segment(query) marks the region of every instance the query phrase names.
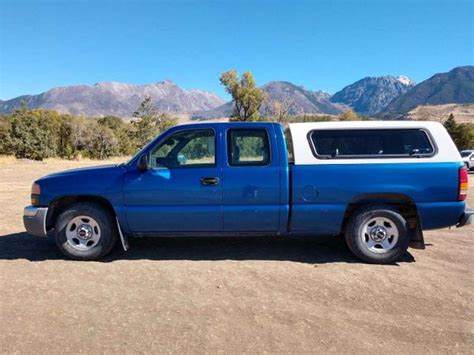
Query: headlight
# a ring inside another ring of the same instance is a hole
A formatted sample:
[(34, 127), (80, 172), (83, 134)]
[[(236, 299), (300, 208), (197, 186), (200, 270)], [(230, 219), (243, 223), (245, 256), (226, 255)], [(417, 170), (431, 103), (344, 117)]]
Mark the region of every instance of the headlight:
[(40, 185), (36, 183), (33, 183), (31, 189), (31, 204), (34, 205), (39, 205), (39, 198), (41, 191)]

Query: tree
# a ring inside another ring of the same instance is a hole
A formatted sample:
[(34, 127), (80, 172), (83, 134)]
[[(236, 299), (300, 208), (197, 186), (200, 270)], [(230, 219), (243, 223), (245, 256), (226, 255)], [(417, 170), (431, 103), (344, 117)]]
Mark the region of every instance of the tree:
[(117, 148), (115, 154), (126, 155), (130, 155), (134, 153), (136, 149), (134, 141), (134, 132), (132, 124), (123, 120), (122, 118), (113, 116), (106, 116), (98, 120), (99, 125), (106, 127), (111, 130), (116, 139), (117, 143)]
[(445, 128), (451, 136), (451, 137), (456, 136), (458, 127), (457, 122), (456, 122), (453, 114), (451, 113), (448, 118), (443, 124)]
[(105, 159), (111, 156), (117, 155), (118, 152), (117, 139), (112, 130), (105, 126), (98, 124), (96, 129), (94, 130), (94, 134), (91, 138), (91, 142), (90, 147), (89, 156), (93, 158), (101, 159)]
[(282, 101), (276, 100), (272, 101), (270, 108), (271, 115), (275, 118), (276, 121), (280, 123), (284, 121), (294, 107), (295, 103), (293, 102), (295, 101), (288, 97), (285, 97)]
[(342, 121), (355, 121), (359, 119), (358, 115), (353, 111), (350, 108), (339, 115), (339, 120)]
[(245, 72), (239, 80), (237, 71), (233, 70), (229, 70), (221, 74), (220, 80), (221, 84), (225, 86), (226, 90), (232, 97), (234, 105), (234, 110), (231, 119), (239, 121), (254, 121), (259, 119), (259, 110), (265, 98), (265, 94), (263, 90), (259, 89), (251, 72)]
[(132, 116), (137, 119), (133, 123), (135, 130), (135, 144), (137, 148), (139, 148), (146, 144), (158, 134), (164, 130), (177, 124), (177, 119), (165, 113), (160, 112), (158, 108), (152, 103), (151, 98), (146, 96)]
[(443, 124), (453, 140), (459, 150), (467, 149), (471, 149), (474, 145), (474, 125), (468, 123), (458, 124), (455, 120), (454, 115), (451, 113), (448, 118)]
[(11, 120), (9, 116), (0, 116), (0, 154), (5, 155), (9, 155), (14, 153), (13, 150), (11, 138)]
[(53, 138), (49, 130), (45, 129), (41, 125), (38, 117), (34, 115), (32, 111), (28, 110), (26, 103), (22, 102), (21, 106), (12, 114), (11, 122), (10, 139), (11, 148), (17, 158), (26, 158), (36, 160), (41, 160), (48, 157), (54, 156), (55, 152), (51, 147), (50, 143)]

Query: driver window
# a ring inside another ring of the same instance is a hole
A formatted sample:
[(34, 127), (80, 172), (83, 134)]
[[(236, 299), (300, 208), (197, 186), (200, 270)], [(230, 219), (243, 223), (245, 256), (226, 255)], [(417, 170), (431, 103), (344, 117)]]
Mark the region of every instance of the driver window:
[(164, 167), (169, 168), (194, 167), (210, 167), (215, 166), (215, 132), (210, 129), (201, 129), (199, 130), (187, 130), (178, 132), (174, 134), (156, 148), (151, 154), (150, 164), (152, 168)]

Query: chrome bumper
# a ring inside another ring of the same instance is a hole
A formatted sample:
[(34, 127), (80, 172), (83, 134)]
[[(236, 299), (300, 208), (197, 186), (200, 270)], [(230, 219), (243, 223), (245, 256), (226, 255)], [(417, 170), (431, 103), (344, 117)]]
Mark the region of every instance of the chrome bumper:
[(457, 228), (462, 227), (466, 225), (472, 224), (474, 221), (474, 210), (472, 209), (466, 208), (464, 213), (459, 221), (456, 226)]
[(48, 208), (46, 207), (36, 207), (31, 205), (24, 208), (23, 220), (26, 231), (30, 234), (36, 236), (43, 237), (47, 237), (46, 224), (46, 219)]

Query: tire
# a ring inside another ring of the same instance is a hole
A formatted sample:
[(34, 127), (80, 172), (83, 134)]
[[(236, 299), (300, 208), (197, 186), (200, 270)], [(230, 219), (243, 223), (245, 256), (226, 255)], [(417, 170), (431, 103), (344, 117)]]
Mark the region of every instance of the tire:
[(356, 257), (368, 263), (381, 264), (389, 264), (398, 261), (407, 251), (410, 240), (407, 223), (403, 216), (395, 209), (389, 206), (370, 206), (356, 211), (349, 220), (345, 232), (345, 236), (346, 242), (349, 248)]
[(55, 225), (55, 241), (57, 246), (62, 253), (70, 258), (78, 260), (97, 260), (110, 252), (116, 244), (117, 238), (117, 229), (112, 215), (98, 204), (87, 202), (80, 202), (70, 206), (58, 216)]

